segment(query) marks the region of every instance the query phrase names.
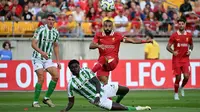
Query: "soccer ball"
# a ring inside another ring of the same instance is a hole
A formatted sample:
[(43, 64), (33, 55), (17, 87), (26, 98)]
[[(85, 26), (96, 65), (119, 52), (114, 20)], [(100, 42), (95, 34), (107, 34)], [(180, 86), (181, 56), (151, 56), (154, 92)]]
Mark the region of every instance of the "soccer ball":
[(114, 11), (115, 7), (114, 4), (114, 0), (101, 0), (100, 5), (102, 10), (105, 11), (109, 11), (107, 12), (111, 11)]

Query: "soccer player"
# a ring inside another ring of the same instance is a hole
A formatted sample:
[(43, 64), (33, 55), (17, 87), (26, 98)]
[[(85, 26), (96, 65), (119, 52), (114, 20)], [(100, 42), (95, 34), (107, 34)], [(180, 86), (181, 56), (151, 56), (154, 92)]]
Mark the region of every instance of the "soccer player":
[(100, 56), (99, 57), (98, 62), (93, 68), (92, 70), (95, 74), (97, 71), (97, 75), (100, 81), (105, 85), (109, 82), (108, 81), (109, 72), (114, 70), (115, 69), (117, 65), (119, 60), (118, 55), (120, 44), (121, 40), (122, 41), (126, 43), (140, 44), (145, 43), (151, 43), (152, 41), (151, 39), (147, 40), (143, 40), (136, 38), (128, 38), (121, 35), (121, 33), (113, 31), (113, 22), (109, 20), (105, 20), (103, 23), (103, 31), (101, 32), (96, 33), (96, 34), (94, 38), (89, 47), (91, 49), (96, 49), (98, 48)]
[[(117, 84), (107, 84), (106, 86), (102, 86), (100, 82), (92, 71), (88, 68), (80, 68), (80, 65), (78, 61), (76, 60), (71, 60), (68, 64), (68, 66), (70, 70), (72, 73), (72, 77), (68, 84), (68, 102), (69, 100), (67, 107), (63, 110), (60, 111), (63, 112), (69, 111), (73, 106), (74, 104), (74, 97), (73, 92), (75, 92), (80, 95), (87, 99), (89, 102), (99, 107), (109, 110), (131, 110), (129, 111), (138, 110), (151, 110), (151, 107), (147, 106), (143, 107), (139, 106), (138, 107), (126, 106), (119, 104), (119, 103), (123, 98), (129, 91), (130, 90), (126, 87), (121, 86)], [(115, 103), (111, 100), (107, 98), (109, 97), (116, 96), (117, 94), (118, 96), (118, 97)]]
[[(168, 43), (167, 47), (166, 47), (169, 52), (173, 54), (172, 59), (172, 67), (173, 73), (175, 76), (174, 93), (175, 91), (174, 98), (175, 100), (179, 100), (178, 90), (179, 86), (179, 83), (181, 79), (181, 73), (183, 73), (184, 77), (182, 84), (180, 88), (181, 92), (181, 95), (184, 96), (184, 91), (183, 87), (187, 84), (190, 74), (190, 68), (189, 57), (193, 49), (193, 45), (192, 34), (186, 31), (185, 29), (186, 23), (185, 19), (182, 18), (177, 21), (179, 29), (171, 35)], [(172, 49), (172, 44), (174, 47), (174, 49)]]
[(38, 82), (36, 83), (35, 88), (34, 100), (32, 106), (35, 107), (40, 107), (38, 100), (39, 98), (42, 87), (42, 86), (44, 79), (44, 73), (45, 71), (49, 72), (52, 77), (52, 80), (50, 81), (48, 89), (45, 96), (43, 100), (43, 103), (48, 105), (50, 107), (55, 107), (55, 106), (50, 99), (50, 97), (53, 92), (55, 88), (59, 77), (56, 66), (55, 65), (52, 61), (51, 56), (52, 58), (52, 51), (54, 50), (55, 55), (57, 63), (57, 66), (60, 70), (61, 66), (59, 60), (59, 47), (58, 42), (59, 34), (57, 30), (53, 26), (55, 22), (55, 15), (51, 14), (48, 14), (47, 19), (47, 24), (41, 26), (35, 31), (32, 42), (32, 47), (34, 50), (32, 56), (32, 61), (33, 67), (36, 73), (38, 78)]

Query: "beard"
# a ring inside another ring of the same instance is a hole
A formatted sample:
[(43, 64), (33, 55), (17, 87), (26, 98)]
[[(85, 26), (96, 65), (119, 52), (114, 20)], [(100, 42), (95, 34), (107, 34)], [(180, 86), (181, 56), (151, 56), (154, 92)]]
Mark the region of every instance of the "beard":
[(110, 35), (112, 31), (113, 30), (104, 30), (104, 31), (106, 35)]
[(184, 28), (179, 28), (179, 31), (184, 31)]

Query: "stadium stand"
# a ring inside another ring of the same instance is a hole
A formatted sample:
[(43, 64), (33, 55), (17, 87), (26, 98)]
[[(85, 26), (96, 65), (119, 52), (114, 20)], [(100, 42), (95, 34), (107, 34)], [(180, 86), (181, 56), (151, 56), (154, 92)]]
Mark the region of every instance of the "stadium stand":
[[(14, 35), (18, 35), (24, 37), (27, 35), (33, 35), (34, 30), (42, 23), (45, 22), (45, 13), (47, 13), (51, 10), (48, 9), (53, 1), (56, 1), (56, 5), (60, 11), (59, 13), (55, 12), (58, 21), (61, 15), (61, 14), (65, 14), (66, 17), (70, 16), (76, 10), (76, 6), (80, 6), (81, 9), (84, 14), (86, 19), (81, 22), (81, 25), (78, 26), (85, 36), (90, 36), (94, 35), (94, 34), (97, 29), (101, 29), (101, 25), (98, 24), (98, 28), (94, 28), (93, 24), (97, 18), (102, 21), (104, 17), (110, 16), (111, 13), (107, 14), (107, 13), (102, 11), (99, 6), (98, 8), (99, 0), (86, 0), (86, 4), (84, 0), (84, 7), (82, 7), (82, 0), (47, 0), (46, 2), (42, 1), (34, 0), (24, 2), (24, 0), (4, 0), (0, 2), (0, 35), (6, 36), (6, 37)], [(112, 19), (116, 16), (121, 8), (119, 7), (123, 7), (124, 13), (127, 17), (129, 19), (129, 23), (126, 29), (127, 34), (131, 34), (133, 35), (139, 32), (134, 32), (132, 25), (133, 21), (135, 20), (135, 16), (139, 14), (142, 21), (141, 26), (144, 26), (140, 29), (139, 34), (144, 34), (146, 20), (150, 21), (152, 20), (148, 20), (149, 13), (154, 11), (156, 19), (153, 21), (157, 21), (156, 27), (160, 27), (164, 23), (168, 24), (167, 32), (160, 34), (160, 28), (156, 28), (155, 35), (162, 37), (162, 35), (171, 35), (172, 31), (176, 30), (176, 25), (173, 19), (173, 14), (177, 13), (180, 17), (179, 8), (184, 2), (184, 0), (140, 0), (142, 1), (134, 0), (128, 0), (121, 2), (121, 6), (117, 0), (116, 10), (112, 14)], [(21, 19), (24, 12), (25, 11), (19, 12), (17, 8), (15, 13), (11, 6), (19, 6), (23, 7), (27, 4), (29, 8), (28, 11), (31, 12), (36, 20), (28, 21), (22, 21)], [(190, 1), (190, 2), (198, 18), (200, 17), (199, 12), (198, 4), (200, 4), (200, 0)], [(194, 25), (198, 28), (195, 30), (195, 35), (199, 35), (199, 27), (200, 23), (196, 22)], [(169, 21), (164, 21), (162, 14), (166, 13)], [(94, 7), (95, 13), (90, 15), (90, 9)], [(141, 8), (140, 3), (142, 3), (144, 9)], [(41, 7), (36, 6), (39, 2)], [(39, 17), (36, 12), (40, 12)], [(6, 8), (9, 4), (9, 10)], [(7, 17), (9, 12), (9, 18)], [(15, 15), (21, 13), (21, 15)], [(65, 19), (67, 23), (68, 19)], [(77, 32), (76, 34), (82, 34)], [(88, 14), (89, 16), (89, 21), (88, 18)], [(57, 27), (57, 25), (54, 26)]]

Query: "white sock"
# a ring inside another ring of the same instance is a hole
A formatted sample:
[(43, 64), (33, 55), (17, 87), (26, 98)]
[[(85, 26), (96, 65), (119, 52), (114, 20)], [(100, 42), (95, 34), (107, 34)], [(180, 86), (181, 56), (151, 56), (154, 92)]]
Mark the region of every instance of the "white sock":
[(34, 101), (33, 104), (39, 103), (38, 102), (38, 101)]
[(49, 97), (44, 97), (45, 100), (49, 99)]

